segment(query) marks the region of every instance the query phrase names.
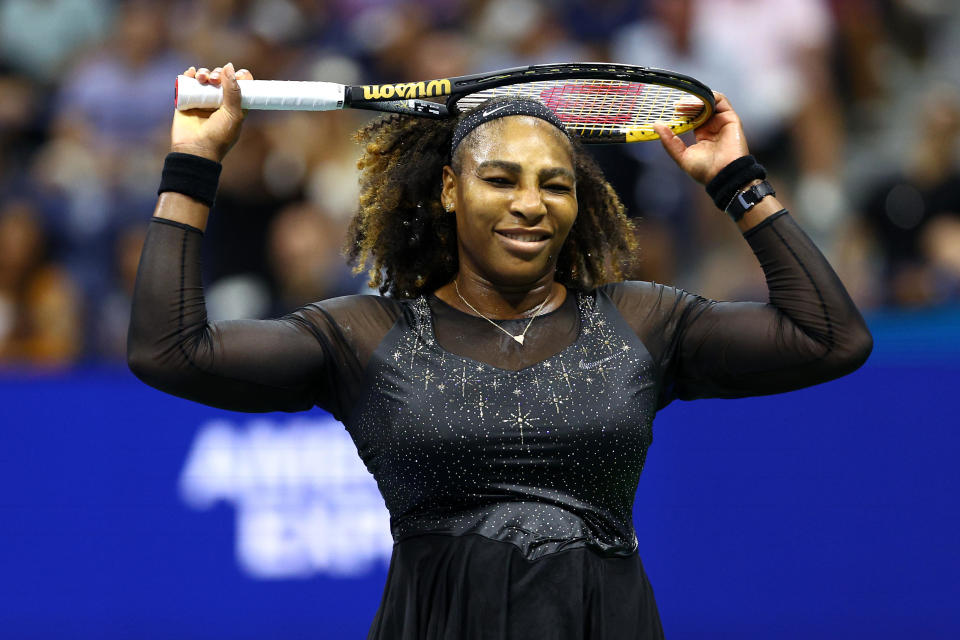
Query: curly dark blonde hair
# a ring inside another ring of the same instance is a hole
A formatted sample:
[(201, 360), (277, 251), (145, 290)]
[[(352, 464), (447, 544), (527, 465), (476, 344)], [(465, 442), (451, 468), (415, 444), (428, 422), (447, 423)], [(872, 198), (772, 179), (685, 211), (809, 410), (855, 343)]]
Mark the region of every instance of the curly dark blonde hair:
[[(354, 138), (365, 147), (358, 163), (361, 190), (358, 210), (351, 223), (344, 251), (356, 274), (366, 270), (370, 277), (369, 286), (393, 297), (412, 298), (431, 292), (452, 280), (458, 271), (456, 216), (445, 211), (441, 204), (442, 168), (449, 164), (459, 174), (459, 163), (450, 157), (451, 142), (458, 119), (437, 120), (392, 114), (371, 122), (357, 131)], [(632, 225), (619, 198), (593, 159), (574, 138), (573, 155), (579, 212), (558, 258), (555, 279), (566, 286), (583, 290), (622, 279), (637, 247)], [(472, 135), (468, 135), (457, 151), (470, 144)]]

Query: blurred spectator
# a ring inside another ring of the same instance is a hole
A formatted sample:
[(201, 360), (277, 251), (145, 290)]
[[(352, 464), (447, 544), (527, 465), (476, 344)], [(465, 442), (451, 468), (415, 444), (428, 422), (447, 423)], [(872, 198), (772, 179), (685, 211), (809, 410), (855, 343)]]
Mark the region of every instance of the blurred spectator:
[(864, 213), (883, 255), (884, 303), (903, 306), (917, 306), (943, 302), (960, 295), (960, 271), (956, 248), (960, 245), (960, 170), (957, 163), (958, 142), (960, 138), (960, 93), (955, 86), (943, 86), (926, 94), (919, 115), (912, 122), (916, 129), (913, 146), (905, 152), (903, 169), (896, 174), (881, 179), (866, 191)]
[(122, 4), (111, 38), (98, 54), (80, 62), (69, 71), (59, 97), (57, 109), (61, 127), (67, 128), (96, 152), (114, 153), (138, 150), (154, 141), (168, 129), (173, 99), (173, 79), (189, 65), (183, 56), (169, 48), (165, 13), (162, 4), (135, 1)]
[(546, 63), (588, 60), (587, 49), (580, 43), (571, 37), (561, 15), (548, 5), (530, 0), (491, 0), (483, 5), (476, 18), (475, 31), (479, 48), (477, 59), (478, 71)]
[(19, 169), (35, 146), (42, 143), (44, 134), (40, 116), (41, 104), (36, 87), (28, 78), (0, 72), (0, 94), (3, 98), (0, 102), (0, 157), (0, 192), (13, 190), (16, 179), (23, 177)]
[[(56, 97), (48, 141), (34, 154), (31, 176), (38, 190), (57, 199), (57, 206), (47, 209), (55, 230), (54, 241), (63, 261), (89, 301), (87, 324), (93, 326), (100, 299), (110, 293), (114, 236), (117, 230), (146, 219), (156, 197), (157, 169), (169, 144), (168, 135), (172, 106), (172, 87), (175, 76), (187, 66), (185, 60), (168, 46), (167, 27), (163, 4), (135, 0), (118, 4), (113, 31), (97, 50), (68, 67)], [(84, 349), (95, 352), (97, 336), (88, 336)]]
[(90, 338), (92, 353), (98, 358), (118, 361), (126, 357), (126, 336), (129, 323), (132, 297), (141, 252), (146, 233), (146, 225), (140, 224), (120, 230), (115, 238), (112, 256), (114, 261), (111, 270), (112, 280), (106, 294), (101, 297), (97, 306), (95, 319), (90, 328)]
[(870, 117), (883, 93), (884, 75), (879, 61), (882, 57), (881, 51), (884, 45), (883, 21), (878, 1), (870, 0), (833, 0), (832, 4), (838, 32), (838, 49), (836, 59), (836, 72), (839, 78), (837, 85), (840, 97), (846, 101), (854, 112), (854, 126)]
[(633, 23), (641, 17), (641, 13), (647, 3), (634, 0), (569, 0), (560, 4), (556, 9), (563, 13), (565, 25), (573, 36), (591, 49), (592, 55), (586, 60), (597, 61), (605, 61), (610, 59), (610, 36), (624, 25)]
[(0, 208), (0, 363), (8, 365), (30, 363), (53, 366), (68, 364), (79, 355), (81, 343), (80, 299), (66, 272), (46, 258), (46, 240), (38, 211), (31, 203), (24, 201), (13, 201)]
[[(829, 255), (854, 298), (863, 305), (919, 306), (960, 301), (960, 224), (957, 165), (960, 10), (944, 0), (574, 0), (548, 3), (535, 0), (168, 0), (0, 0), (0, 202), (5, 202), (0, 240), (0, 353), (3, 360), (61, 362), (83, 357), (122, 358), (129, 291), (168, 141), (173, 77), (189, 65), (214, 66), (230, 60), (264, 79), (306, 79), (358, 84), (435, 78), (543, 62), (605, 60), (676, 69), (726, 93), (743, 118), (752, 149), (775, 174), (771, 178), (783, 199)], [(239, 142), (228, 157), (203, 247), (210, 317), (266, 317), (323, 296), (362, 290), (363, 279), (346, 277), (338, 249), (344, 226), (357, 205), (357, 149), (350, 134), (373, 114), (348, 111), (325, 113), (251, 113)], [(714, 298), (765, 299), (762, 274), (736, 230), (654, 143), (592, 148), (637, 223), (641, 249), (632, 277), (671, 283)], [(847, 200), (858, 202), (862, 216), (851, 216)], [(907, 126), (922, 112), (922, 132)], [(949, 86), (928, 94), (935, 81)], [(929, 95), (921, 109), (917, 95)]]
[(244, 274), (258, 274), (264, 278), (268, 271), (265, 240), (271, 220), (282, 207), (300, 197), (300, 179), (276, 192), (269, 187), (265, 170), (266, 161), (271, 152), (271, 145), (267, 132), (271, 115), (256, 114), (245, 123), (243, 134), (231, 152), (225, 159), (217, 197), (207, 226), (204, 250), (204, 272), (207, 279), (213, 283), (222, 278)]
[(46, 82), (56, 79), (59, 72), (84, 46), (95, 42), (105, 35), (111, 20), (114, 3), (109, 0), (0, 0), (0, 55), (12, 66), (32, 78)]
[(426, 79), (450, 77), (469, 74), (472, 70), (473, 46), (463, 34), (452, 31), (437, 31), (427, 34), (415, 43), (414, 51), (409, 60), (409, 67), (405, 72), (405, 78), (417, 79), (422, 78)]
[(354, 276), (346, 265), (341, 252), (347, 226), (331, 216), (319, 206), (299, 202), (286, 208), (272, 222), (268, 239), (271, 270), (275, 282), (273, 312), (279, 315), (315, 301), (359, 292), (365, 287), (366, 277)]
[[(678, 70), (702, 80), (715, 90), (725, 93), (741, 117), (752, 149), (770, 170), (795, 174), (795, 213), (821, 241), (826, 241), (847, 210), (840, 172), (843, 131), (838, 103), (834, 96), (828, 64), (832, 49), (832, 16), (822, 0), (651, 0), (649, 18), (623, 28), (615, 37), (612, 51), (615, 61)], [(790, 186), (780, 179), (777, 189), (783, 191)]]
[[(829, 63), (832, 50), (832, 15), (823, 0), (649, 0), (644, 18), (611, 34), (610, 54), (614, 61), (676, 70), (697, 78), (728, 97), (742, 119), (752, 151), (766, 165), (777, 190), (806, 229), (828, 253), (849, 212), (842, 174), (843, 118), (833, 90)], [(631, 194), (645, 220), (646, 256), (659, 266), (655, 271), (641, 269), (640, 275), (674, 275), (676, 284), (719, 299), (766, 299), (762, 280), (754, 278), (753, 258), (710, 203), (676, 169), (658, 145), (628, 145), (642, 164)], [(729, 273), (752, 273), (749, 282), (720, 276)]]

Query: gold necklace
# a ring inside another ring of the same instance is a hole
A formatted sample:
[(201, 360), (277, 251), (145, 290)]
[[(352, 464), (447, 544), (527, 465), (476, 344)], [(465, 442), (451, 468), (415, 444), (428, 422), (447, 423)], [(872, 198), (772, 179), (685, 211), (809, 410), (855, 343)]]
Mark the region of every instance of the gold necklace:
[(474, 307), (460, 294), (457, 281), (455, 278), (454, 282), (456, 293), (461, 300), (465, 304), (480, 317), (486, 320), (494, 326), (502, 331), (522, 346), (524, 343), (525, 334), (531, 325), (533, 321), (540, 313), (549, 298), (549, 294), (538, 307), (523, 331), (520, 335), (513, 335), (495, 322), (480, 312)]

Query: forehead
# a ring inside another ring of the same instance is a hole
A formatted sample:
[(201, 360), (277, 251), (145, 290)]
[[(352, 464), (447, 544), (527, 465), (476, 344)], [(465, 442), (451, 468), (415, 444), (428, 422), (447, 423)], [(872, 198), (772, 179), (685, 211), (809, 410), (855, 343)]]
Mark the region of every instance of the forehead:
[(541, 119), (523, 115), (500, 118), (483, 123), (471, 132), (466, 140), (463, 158), (465, 165), (478, 165), (484, 161), (495, 160), (515, 162), (525, 166), (552, 167), (560, 166), (573, 170), (573, 156), (572, 146), (565, 134), (551, 124)]

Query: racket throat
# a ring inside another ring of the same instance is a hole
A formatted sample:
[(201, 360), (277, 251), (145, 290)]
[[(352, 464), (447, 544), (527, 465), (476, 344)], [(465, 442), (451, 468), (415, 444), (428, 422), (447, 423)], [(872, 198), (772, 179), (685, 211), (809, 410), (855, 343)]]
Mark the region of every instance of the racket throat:
[(445, 104), (422, 99), (410, 98), (412, 99), (370, 101), (361, 99), (354, 102), (352, 94), (357, 87), (347, 86), (345, 94), (345, 105), (355, 109), (361, 109), (397, 113), (422, 117), (437, 118), (445, 118), (451, 115), (449, 110)]

